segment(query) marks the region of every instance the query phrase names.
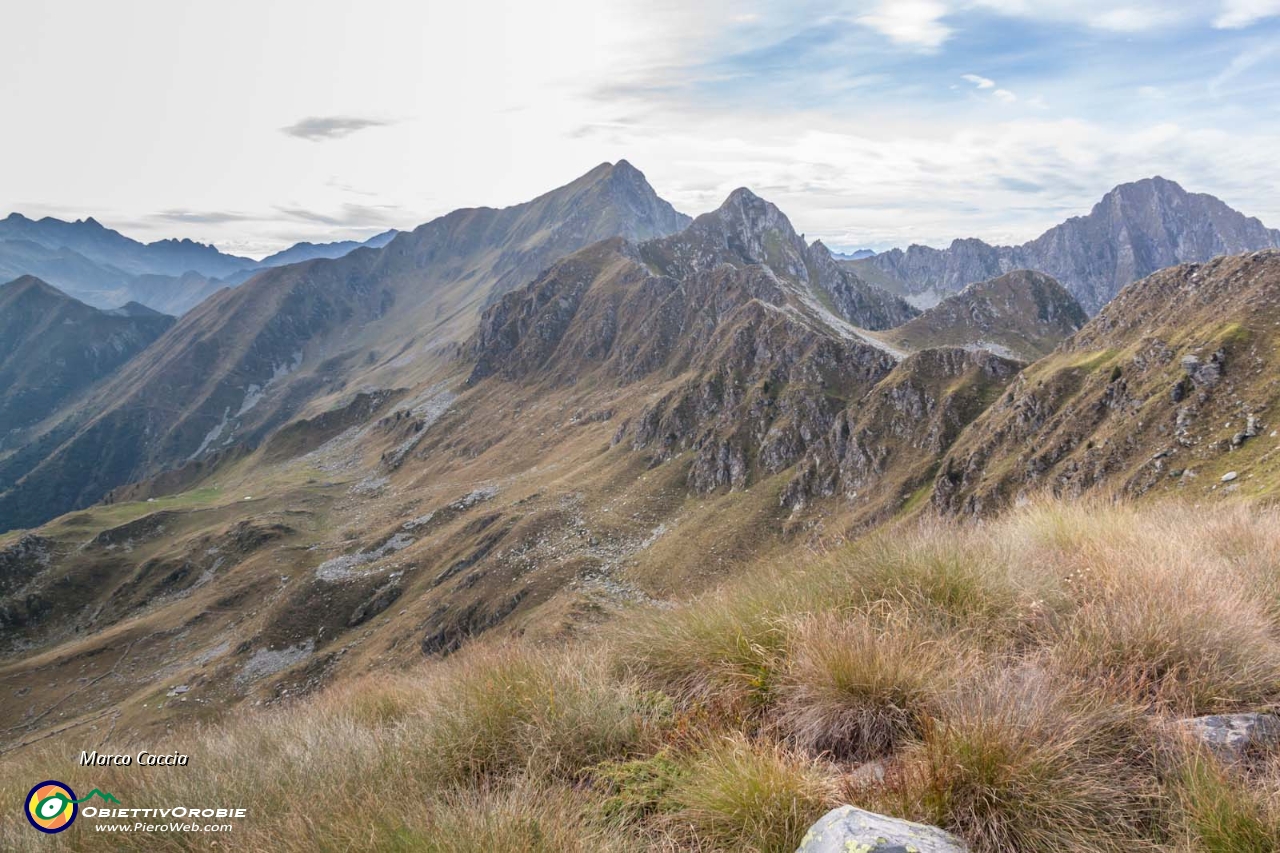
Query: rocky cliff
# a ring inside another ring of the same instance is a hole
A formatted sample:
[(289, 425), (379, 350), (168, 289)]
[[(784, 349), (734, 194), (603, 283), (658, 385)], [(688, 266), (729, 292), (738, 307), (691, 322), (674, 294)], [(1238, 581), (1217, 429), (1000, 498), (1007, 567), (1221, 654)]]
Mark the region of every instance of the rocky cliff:
[(1126, 285), (1166, 267), (1182, 263), (1207, 261), (1217, 256), (1280, 247), (1280, 233), (1236, 211), (1211, 195), (1188, 192), (1175, 182), (1157, 177), (1115, 187), (1086, 216), (1074, 217), (1022, 246), (992, 246), (976, 239), (956, 240), (945, 250), (919, 246), (885, 252), (868, 259), (848, 263), (856, 270), (872, 267), (883, 277), (878, 283), (892, 283), (918, 304), (930, 305), (970, 283), (985, 280), (1016, 269), (1031, 269), (1053, 276), (1067, 288), (1090, 314), (1096, 313)]

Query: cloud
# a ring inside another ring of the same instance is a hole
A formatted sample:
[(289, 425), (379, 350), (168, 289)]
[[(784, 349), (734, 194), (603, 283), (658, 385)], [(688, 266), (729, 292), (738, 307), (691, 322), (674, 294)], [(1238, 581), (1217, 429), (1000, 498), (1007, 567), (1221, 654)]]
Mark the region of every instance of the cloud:
[(941, 46), (952, 34), (952, 29), (941, 21), (949, 12), (947, 5), (937, 0), (879, 0), (871, 12), (858, 18), (858, 22), (882, 34), (897, 44), (915, 47), (926, 50), (933, 50)]
[(1215, 97), (1219, 97), (1224, 86), (1259, 64), (1272, 57), (1276, 52), (1276, 45), (1267, 44), (1244, 52), (1234, 57), (1230, 63), (1208, 83), (1209, 92)]
[(156, 222), (196, 224), (220, 224), (251, 221), (261, 221), (262, 217), (242, 213), (227, 211), (195, 211), (184, 209), (170, 209), (148, 215), (147, 219)]
[(346, 203), (335, 213), (325, 213), (298, 207), (276, 207), (278, 211), (288, 217), (298, 221), (329, 226), (348, 228), (357, 228), (400, 224), (403, 217), (402, 213), (398, 216), (399, 207), (395, 205), (365, 205)]
[[(1008, 104), (1015, 103), (1018, 99), (1015, 93), (1005, 88), (997, 88), (994, 80), (974, 74), (965, 74), (960, 78), (972, 84), (979, 90), (991, 90), (992, 97), (1004, 103)], [(1032, 105), (1040, 109), (1044, 107), (1043, 100), (1038, 97), (1032, 100)]]
[(348, 116), (315, 116), (304, 118), (292, 125), (281, 128), (281, 132), (293, 137), (310, 141), (326, 141), (344, 138), (358, 131), (370, 128), (388, 126), (393, 122), (378, 119)]
[[(1086, 26), (1092, 29), (1126, 33), (1156, 30), (1204, 19), (1203, 0), (1130, 0), (1124, 3), (1113, 0), (973, 0), (972, 5), (1009, 17)], [(1255, 3), (1267, 0), (1250, 0)]]
[(1221, 29), (1235, 29), (1247, 27), (1265, 18), (1280, 15), (1280, 0), (1224, 0), (1221, 14), (1213, 22), (1214, 26)]

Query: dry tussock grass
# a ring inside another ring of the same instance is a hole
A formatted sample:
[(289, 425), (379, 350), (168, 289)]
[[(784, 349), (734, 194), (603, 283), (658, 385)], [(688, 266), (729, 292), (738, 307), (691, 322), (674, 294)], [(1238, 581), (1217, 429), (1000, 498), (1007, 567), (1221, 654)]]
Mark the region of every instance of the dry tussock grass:
[[(478, 644), (418, 672), (351, 683), (291, 709), (254, 715), (182, 740), (192, 764), (179, 772), (147, 774), (84, 767), (65, 780), (75, 787), (118, 787), (134, 801), (224, 803), (246, 807), (255, 816), (237, 827), (233, 848), (251, 851), (378, 850), (785, 850), (836, 799), (937, 824), (966, 837), (976, 853), (1145, 850), (1256, 851), (1280, 849), (1280, 758), (1260, 768), (1230, 769), (1165, 733), (1174, 715), (1273, 707), (1280, 699), (1280, 509), (1041, 503), (979, 526), (932, 521), (885, 531), (796, 567), (774, 566), (679, 607), (626, 615), (601, 635), (566, 647)], [(66, 850), (187, 850), (198, 846), (198, 837), (77, 833), (63, 836)], [(34, 752), (9, 762), (0, 793), (16, 801), (51, 759)], [(7, 815), (0, 824), (0, 849), (31, 850), (42, 840)], [(869, 785), (854, 766), (872, 757), (882, 762), (886, 781)]]

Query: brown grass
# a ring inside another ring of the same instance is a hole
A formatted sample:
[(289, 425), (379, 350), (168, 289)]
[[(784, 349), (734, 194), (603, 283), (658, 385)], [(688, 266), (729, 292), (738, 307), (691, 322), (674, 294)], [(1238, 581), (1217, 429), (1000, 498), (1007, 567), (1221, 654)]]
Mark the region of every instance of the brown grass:
[[(1167, 720), (1190, 713), (1270, 708), (1280, 699), (1280, 509), (1044, 503), (966, 528), (932, 521), (877, 534), (819, 558), (757, 571), (688, 603), (625, 614), (602, 631), (564, 646), (474, 644), (451, 658), (393, 678), (366, 678), (308, 701), (171, 740), (192, 762), (171, 772), (74, 768), (65, 780), (75, 788), (111, 790), (127, 803), (218, 803), (249, 808), (226, 845), (245, 851), (385, 850), (790, 850), (822, 810), (839, 801), (940, 825), (965, 837), (974, 851), (1262, 851), (1280, 845), (1280, 762), (1245, 770), (1226, 768), (1162, 735)], [(76, 826), (58, 845), (69, 850), (205, 850), (198, 836), (95, 833)], [(67, 756), (51, 749), (8, 758), (0, 795), (12, 803)], [(11, 813), (0, 818), (0, 850), (33, 850), (45, 841)], [(854, 771), (857, 762), (879, 759), (886, 781)]]
[(899, 612), (883, 608), (888, 612), (841, 617), (825, 614), (808, 617), (794, 629), (787, 670), (781, 680), (775, 724), (787, 739), (811, 752), (846, 760), (868, 760), (889, 754), (910, 738), (921, 735), (927, 721), (934, 717), (945, 694), (974, 675), (972, 657), (950, 642), (946, 635)]

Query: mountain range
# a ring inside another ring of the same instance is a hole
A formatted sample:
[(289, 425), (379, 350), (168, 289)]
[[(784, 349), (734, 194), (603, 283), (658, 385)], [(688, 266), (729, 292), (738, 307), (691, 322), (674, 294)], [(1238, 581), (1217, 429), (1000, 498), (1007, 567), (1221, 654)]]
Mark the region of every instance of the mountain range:
[(1265, 227), (1260, 221), (1235, 211), (1213, 196), (1188, 192), (1172, 180), (1156, 177), (1119, 186), (1107, 193), (1088, 215), (1071, 218), (1022, 246), (992, 246), (978, 239), (957, 239), (946, 250), (914, 245), (905, 250), (894, 249), (850, 264), (869, 281), (905, 296), (918, 306), (927, 307), (970, 284), (1020, 268), (1047, 273), (1062, 283), (1091, 315), (1097, 312), (1126, 285), (1168, 266), (1270, 248), (1280, 248), (1280, 231)]
[(392, 388), (406, 377), (432, 368), (474, 325), (474, 317), (490, 298), (525, 282), (557, 257), (613, 235), (642, 238), (678, 231), (688, 220), (655, 195), (640, 173), (624, 161), (616, 166), (605, 164), (572, 183), (528, 203), (501, 210), (483, 208), (460, 210), (398, 236), (381, 249), (357, 251), (335, 260), (321, 259), (266, 270), (240, 287), (219, 292), (188, 313), (139, 358), (97, 388), (93, 397), (47, 426), (28, 448), (0, 461), (0, 527), (26, 526), (101, 498), (108, 490), (237, 442), (255, 443), (310, 403), (335, 398), (374, 382)]
[(362, 246), (382, 247), (398, 232), (387, 231), (361, 243), (350, 241), (323, 244), (301, 243), (259, 261), (223, 253), (213, 246), (184, 239), (170, 239), (144, 244), (103, 226), (93, 218), (69, 222), (50, 217), (34, 220), (15, 212), (0, 221), (0, 281), (27, 275), (35, 276), (89, 305), (109, 310), (134, 301), (164, 313), (180, 315), (222, 288), (239, 284), (257, 270), (308, 259), (340, 257)]
[[(0, 368), (15, 378), (0, 407), (12, 420), (0, 462), (0, 654), (0, 713), (15, 721), (5, 742), (37, 737), (51, 722), (39, 709), (56, 705), (61, 726), (113, 710), (120, 729), (143, 733), (248, 701), (272, 703), (344, 678), (455, 651), (472, 637), (493, 630), (559, 638), (616, 607), (686, 595), (732, 570), (926, 511), (978, 517), (1040, 494), (1190, 494), (1199, 502), (1280, 488), (1280, 459), (1269, 414), (1279, 405), (1280, 251), (1198, 257), (1274, 234), (1211, 202), (1157, 180), (1117, 188), (1089, 215), (1049, 233), (1073, 279), (1033, 270), (955, 264), (942, 284), (913, 290), (898, 274), (916, 250), (848, 262), (800, 236), (782, 210), (744, 187), (695, 220), (676, 212), (627, 161), (617, 161), (519, 206), (457, 210), (375, 247), (272, 267), (212, 296), (174, 321), (137, 306), (103, 313), (28, 277), (0, 290)], [(1087, 311), (1106, 289), (1169, 251), (1200, 259), (1156, 271)], [(178, 684), (200, 702), (156, 702)], [(60, 388), (34, 408), (20, 395)], [(924, 310), (909, 302), (928, 290), (940, 298)], [(3, 354), (42, 353), (38, 365)]]
[(29, 275), (0, 286), (0, 449), (19, 441), (23, 430), (32, 427), (99, 380), (105, 378), (160, 337), (173, 323), (175, 319), (134, 303), (106, 312), (83, 304)]

